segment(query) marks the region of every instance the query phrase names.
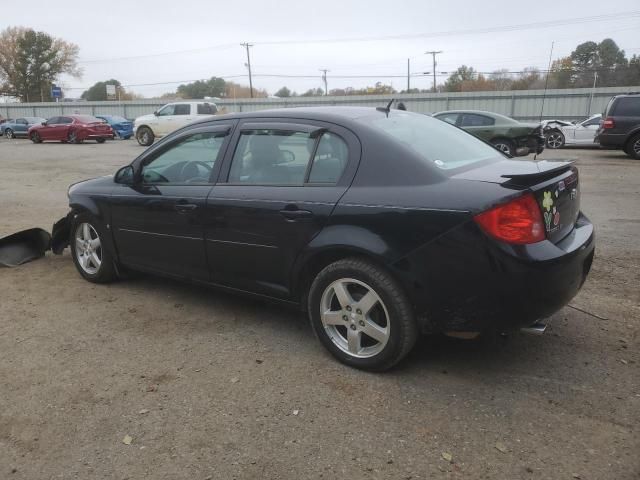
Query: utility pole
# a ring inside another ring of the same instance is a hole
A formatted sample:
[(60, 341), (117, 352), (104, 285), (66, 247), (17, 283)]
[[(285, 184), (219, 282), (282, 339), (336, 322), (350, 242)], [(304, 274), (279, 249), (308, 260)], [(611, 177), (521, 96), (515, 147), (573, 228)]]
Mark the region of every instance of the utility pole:
[(327, 72), (331, 71), (327, 69), (319, 69), (319, 71), (323, 72), (322, 78), (324, 83), (325, 89), (325, 96), (328, 96), (328, 91), (327, 76)]
[(437, 66), (436, 59), (436, 55), (444, 52), (442, 51), (428, 51), (424, 53), (427, 54), (431, 54), (433, 59), (433, 87), (434, 93), (437, 92), (436, 87), (436, 64)]
[(407, 58), (407, 93), (409, 93), (410, 87), (410, 60), (411, 59)]
[(246, 67), (247, 65), (248, 70), (250, 87), (250, 97), (253, 98), (252, 76), (250, 60), (250, 57), (249, 48), (253, 46), (253, 44), (248, 43), (244, 42), (246, 43), (241, 43), (240, 45), (246, 48), (247, 62)]

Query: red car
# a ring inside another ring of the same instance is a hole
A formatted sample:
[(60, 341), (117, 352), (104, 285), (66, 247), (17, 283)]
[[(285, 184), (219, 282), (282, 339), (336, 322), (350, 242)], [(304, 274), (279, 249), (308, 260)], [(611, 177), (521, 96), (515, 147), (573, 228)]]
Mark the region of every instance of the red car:
[(108, 139), (113, 138), (113, 132), (111, 127), (102, 120), (88, 115), (68, 115), (52, 117), (42, 124), (30, 127), (28, 131), (28, 137), (35, 143), (40, 143), (44, 141), (60, 141), (64, 143), (80, 143), (86, 140), (95, 140), (99, 143), (103, 143)]

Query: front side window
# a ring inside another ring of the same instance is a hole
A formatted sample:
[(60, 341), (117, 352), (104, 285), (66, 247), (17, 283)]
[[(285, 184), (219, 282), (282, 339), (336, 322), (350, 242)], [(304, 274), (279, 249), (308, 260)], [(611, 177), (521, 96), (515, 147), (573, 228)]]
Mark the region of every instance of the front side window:
[(302, 185), (315, 141), (308, 133), (292, 131), (265, 129), (242, 131), (233, 158), (229, 178), (229, 183), (258, 184)]
[(63, 124), (71, 124), (73, 123), (73, 119), (69, 117), (60, 117), (58, 123)]
[(47, 122), (48, 125), (55, 125), (60, 123), (59, 119), (61, 118), (59, 117), (52, 117), (48, 119)]
[(174, 110), (174, 115), (189, 115), (190, 113), (190, 107), (192, 107), (188, 104), (176, 104)]
[(348, 147), (344, 140), (332, 133), (325, 133), (321, 137), (317, 147), (309, 177), (309, 183), (327, 183), (332, 184), (337, 183), (347, 164), (348, 160)]
[(178, 142), (143, 166), (142, 171), (143, 182), (148, 184), (181, 183), (209, 183), (211, 174), (216, 162), (225, 137), (222, 133), (207, 132), (194, 134), (182, 139)]
[(389, 136), (389, 141), (395, 141), (411, 149), (424, 160), (443, 170), (448, 170), (468, 166), (486, 160), (499, 158), (500, 154), (494, 148), (461, 129), (455, 128), (437, 119), (423, 115), (406, 112), (392, 111), (389, 115), (381, 114), (370, 115), (358, 118), (359, 121)]
[(157, 116), (167, 116), (174, 115), (174, 111), (175, 105), (167, 105), (157, 112)]
[(25, 125), (29, 124), (28, 123), (26, 119), (22, 118), (16, 120), (16, 124)]
[(476, 114), (464, 114), (463, 117), (461, 126), (464, 127), (489, 126), (495, 125), (495, 120), (492, 118), (484, 115)]

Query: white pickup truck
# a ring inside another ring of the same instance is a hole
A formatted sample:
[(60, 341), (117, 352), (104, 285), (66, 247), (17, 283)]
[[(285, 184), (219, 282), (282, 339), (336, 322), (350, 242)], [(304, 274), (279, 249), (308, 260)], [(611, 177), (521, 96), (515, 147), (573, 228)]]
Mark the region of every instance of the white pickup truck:
[(152, 114), (144, 115), (135, 119), (134, 124), (134, 134), (139, 144), (143, 146), (149, 146), (158, 138), (162, 137), (200, 118), (215, 115), (218, 111), (217, 107), (214, 103), (202, 101), (198, 102), (188, 101), (180, 102), (170, 103), (157, 110)]

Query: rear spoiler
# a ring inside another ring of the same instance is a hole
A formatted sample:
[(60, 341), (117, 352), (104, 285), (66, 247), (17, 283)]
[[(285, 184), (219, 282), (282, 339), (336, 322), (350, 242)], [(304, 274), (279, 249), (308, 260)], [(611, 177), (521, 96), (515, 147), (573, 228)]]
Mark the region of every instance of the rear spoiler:
[(523, 186), (527, 186), (542, 182), (552, 178), (570, 170), (575, 160), (564, 160), (552, 161), (545, 160), (537, 162), (538, 172), (525, 173), (504, 174), (500, 177), (509, 179), (508, 184)]

